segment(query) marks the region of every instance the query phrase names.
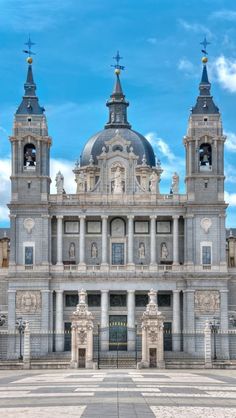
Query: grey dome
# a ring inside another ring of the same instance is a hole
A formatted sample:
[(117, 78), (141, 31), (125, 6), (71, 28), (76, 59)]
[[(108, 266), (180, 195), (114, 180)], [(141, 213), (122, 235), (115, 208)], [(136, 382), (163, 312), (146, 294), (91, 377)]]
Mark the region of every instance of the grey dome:
[(130, 129), (126, 128), (122, 128), (116, 129), (108, 128), (110, 129), (105, 129), (92, 136), (85, 145), (81, 155), (80, 164), (81, 166), (85, 166), (89, 164), (89, 160), (91, 155), (93, 156), (94, 164), (98, 164), (97, 158), (102, 152), (102, 148), (106, 145), (105, 142), (111, 140), (117, 133), (118, 130), (120, 135), (126, 140), (131, 142), (130, 146), (134, 147), (133, 148), (133, 152), (138, 156), (138, 164), (142, 164), (143, 155), (145, 154), (146, 158), (146, 164), (152, 167), (155, 166), (155, 155), (152, 147), (148, 140), (143, 136), (139, 133)]

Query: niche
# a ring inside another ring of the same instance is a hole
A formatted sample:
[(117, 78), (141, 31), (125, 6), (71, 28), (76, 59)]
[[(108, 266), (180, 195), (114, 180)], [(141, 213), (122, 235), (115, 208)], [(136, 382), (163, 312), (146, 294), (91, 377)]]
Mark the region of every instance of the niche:
[(34, 145), (32, 144), (26, 144), (24, 147), (24, 167), (28, 169), (35, 169), (36, 163), (36, 149)]
[(203, 144), (202, 143), (199, 149), (199, 161), (200, 171), (209, 171), (211, 170), (212, 162), (212, 148), (210, 144), (206, 143)]

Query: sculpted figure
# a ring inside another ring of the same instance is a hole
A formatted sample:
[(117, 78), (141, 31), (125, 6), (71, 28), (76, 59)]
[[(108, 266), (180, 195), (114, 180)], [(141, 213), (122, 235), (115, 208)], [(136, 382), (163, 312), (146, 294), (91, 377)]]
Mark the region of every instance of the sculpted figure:
[(165, 242), (164, 241), (161, 245), (161, 259), (162, 259), (166, 260), (169, 254), (168, 251), (167, 247)]
[(74, 243), (70, 243), (69, 250), (69, 259), (71, 260), (75, 259), (75, 245)]
[(55, 179), (56, 183), (57, 194), (63, 194), (64, 190), (64, 177), (60, 171), (57, 174)]
[(97, 244), (96, 243), (92, 243), (91, 248), (91, 257), (93, 258), (97, 258), (98, 254)]
[(140, 261), (141, 259), (142, 261), (145, 257), (145, 246), (143, 242), (142, 241), (139, 245), (138, 253)]
[(156, 193), (157, 189), (157, 182), (158, 178), (157, 174), (153, 171), (150, 177), (150, 189), (151, 193)]
[(82, 192), (86, 191), (85, 190), (85, 176), (83, 172), (81, 171), (78, 176), (77, 179), (77, 193)]
[(179, 192), (179, 176), (175, 171), (172, 177), (172, 183), (171, 187), (173, 194), (178, 194)]
[(115, 194), (119, 194), (123, 192), (122, 181), (122, 176), (120, 167), (118, 166), (115, 172), (114, 177), (114, 186), (113, 193)]

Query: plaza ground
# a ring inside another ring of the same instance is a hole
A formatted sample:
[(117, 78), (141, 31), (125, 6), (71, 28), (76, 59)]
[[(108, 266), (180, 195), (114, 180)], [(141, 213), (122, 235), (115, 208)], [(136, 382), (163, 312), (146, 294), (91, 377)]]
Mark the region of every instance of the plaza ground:
[(169, 371), (163, 370), (118, 370), (114, 369), (89, 371), (85, 370), (9, 371), (0, 371), (0, 413), (2, 418), (43, 418), (55, 416), (55, 418), (67, 417), (88, 418), (98, 417), (103, 418), (149, 418), (158, 417), (163, 418), (178, 417), (199, 418), (203, 417), (236, 418), (236, 370), (173, 370)]

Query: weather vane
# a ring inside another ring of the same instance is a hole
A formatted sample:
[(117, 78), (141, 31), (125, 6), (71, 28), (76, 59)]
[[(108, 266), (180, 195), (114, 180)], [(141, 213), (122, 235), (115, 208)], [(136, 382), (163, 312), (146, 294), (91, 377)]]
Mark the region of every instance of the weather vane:
[(204, 40), (199, 44), (203, 45), (204, 49), (201, 50), (205, 56), (208, 55), (208, 52), (206, 51), (207, 45), (210, 45), (210, 42), (207, 41), (206, 36), (205, 36)]
[(30, 34), (28, 40), (28, 41), (24, 44), (28, 46), (28, 49), (27, 50), (23, 50), (24, 53), (28, 54), (27, 61), (30, 65), (33, 62), (32, 55), (36, 55), (35, 54), (31, 49), (32, 46), (36, 44), (31, 41)]
[(121, 66), (119, 63), (121, 59), (122, 59), (124, 58), (120, 56), (119, 52), (118, 50), (116, 56), (113, 57), (113, 58), (116, 62), (116, 64), (112, 65), (111, 66), (115, 68), (115, 72), (118, 76), (120, 74), (121, 70), (124, 70), (125, 68), (125, 66)]

